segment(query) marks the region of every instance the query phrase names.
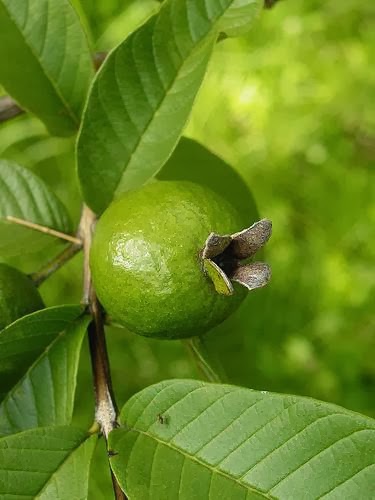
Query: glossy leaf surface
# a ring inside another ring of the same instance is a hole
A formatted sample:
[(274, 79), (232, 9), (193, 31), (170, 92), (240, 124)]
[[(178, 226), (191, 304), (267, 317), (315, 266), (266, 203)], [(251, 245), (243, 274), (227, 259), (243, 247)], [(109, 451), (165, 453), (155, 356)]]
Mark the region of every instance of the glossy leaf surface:
[[(202, 82), (213, 47), (220, 29), (230, 29), (237, 20), (236, 12), (242, 16), (246, 10), (251, 18), (255, 16), (254, 0), (242, 1), (241, 12), (237, 11), (238, 3), (234, 0), (207, 0), (203, 3), (184, 0), (167, 0), (159, 13), (150, 19), (111, 53), (98, 73), (90, 92), (77, 145), (78, 172), (85, 200), (93, 210), (99, 213), (105, 209), (114, 197), (127, 190), (138, 187), (155, 175), (173, 151), (191, 111), (195, 97)], [(231, 12), (230, 20), (224, 16)]]

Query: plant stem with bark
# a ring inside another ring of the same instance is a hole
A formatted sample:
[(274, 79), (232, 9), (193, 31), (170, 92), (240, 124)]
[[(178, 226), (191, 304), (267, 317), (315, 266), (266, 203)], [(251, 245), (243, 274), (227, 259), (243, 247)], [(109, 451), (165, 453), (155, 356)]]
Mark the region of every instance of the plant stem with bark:
[[(84, 206), (81, 218), (79, 233), (83, 241), (84, 261), (83, 297), (82, 301), (88, 307), (93, 319), (88, 329), (90, 351), (92, 367), (95, 398), (95, 418), (101, 429), (106, 441), (110, 432), (117, 427), (117, 407), (113, 393), (105, 335), (104, 326), (104, 312), (98, 300), (92, 283), (89, 262), (89, 254), (91, 246), (93, 230), (96, 222), (96, 215), (86, 206)], [(121, 489), (112, 471), (111, 475), (114, 492), (116, 500), (125, 500), (127, 498)]]

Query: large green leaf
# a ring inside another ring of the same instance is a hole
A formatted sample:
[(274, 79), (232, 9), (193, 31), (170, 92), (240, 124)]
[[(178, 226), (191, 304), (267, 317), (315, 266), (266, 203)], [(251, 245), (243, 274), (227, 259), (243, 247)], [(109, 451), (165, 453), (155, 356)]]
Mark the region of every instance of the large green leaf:
[(0, 438), (0, 498), (5, 499), (22, 499), (64, 500), (87, 499), (89, 469), (91, 460), (97, 439), (96, 435), (89, 436), (85, 431), (71, 427), (59, 427), (47, 427), (29, 430), (10, 436)]
[(77, 371), (81, 345), (89, 318), (82, 315), (82, 308), (78, 306), (61, 306), (45, 309), (28, 315), (18, 320), (0, 332), (0, 435), (10, 434), (34, 427), (50, 425), (63, 425), (70, 424), (73, 408)]
[(228, 200), (231, 204), (237, 208), (243, 219), (243, 228), (248, 227), (259, 218), (255, 202), (253, 197), (245, 182), (235, 170), (224, 161), (202, 145), (191, 139), (183, 137), (179, 142), (176, 148), (171, 156), (157, 175), (157, 178), (161, 180), (186, 180), (201, 184), (210, 188)]
[[(115, 49), (109, 56), (96, 76), (87, 104), (77, 145), (78, 172), (84, 197), (87, 203), (98, 213), (102, 212), (115, 196), (129, 189), (139, 186), (156, 174), (173, 150), (189, 115), (197, 92), (202, 82), (213, 47), (219, 30), (233, 28), (237, 22), (236, 12), (242, 16), (245, 10), (248, 15), (248, 27), (258, 8), (261, 0), (241, 0), (242, 8), (238, 11), (238, 0), (209, 1), (167, 0), (159, 12)], [(223, 18), (231, 11), (231, 19)]]
[(69, 233), (72, 228), (70, 219), (66, 209), (61, 202), (42, 180), (30, 171), (10, 161), (1, 159), (0, 164), (0, 253), (2, 257), (22, 254), (39, 249), (51, 241), (51, 237), (43, 233), (6, 221), (6, 216), (13, 216), (63, 232)]
[(0, 82), (4, 87), (19, 103), (22, 107), (36, 114), (45, 124), (51, 133), (58, 135), (68, 135), (78, 129), (82, 108), (90, 81), (93, 75), (93, 67), (86, 38), (77, 16), (68, 0), (0, 0), (0, 58), (3, 62), (0, 66)]
[(301, 397), (260, 392), (227, 385), (215, 385), (192, 380), (171, 380), (154, 385), (133, 396), (122, 409), (120, 420), (124, 427), (111, 433), (109, 443), (113, 455), (110, 460), (112, 468), (121, 486), (133, 500), (177, 498), (181, 500), (214, 498), (226, 500), (272, 498), (286, 499), (349, 498), (370, 498), (375, 488), (375, 421), (337, 406)]

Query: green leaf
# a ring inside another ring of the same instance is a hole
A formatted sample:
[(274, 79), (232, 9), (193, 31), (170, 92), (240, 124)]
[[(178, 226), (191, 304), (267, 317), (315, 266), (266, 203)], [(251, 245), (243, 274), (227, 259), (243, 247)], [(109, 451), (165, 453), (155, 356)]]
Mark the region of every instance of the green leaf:
[(243, 35), (249, 31), (249, 27), (254, 19), (258, 14), (260, 10), (263, 6), (263, 2), (255, 0), (250, 1), (246, 0), (233, 0), (231, 8), (225, 14), (220, 24), (220, 31), (231, 37)]
[(112, 468), (121, 486), (132, 500), (176, 498), (182, 500), (196, 498), (244, 499), (249, 498), (309, 499), (326, 498), (370, 498), (374, 489), (375, 421), (337, 406), (301, 397), (260, 392), (227, 385), (215, 385), (192, 380), (170, 380), (151, 386), (132, 397), (123, 408), (120, 419), (123, 428), (113, 431), (109, 438), (109, 447), (115, 454), (110, 459)]
[(243, 227), (247, 227), (253, 222), (259, 219), (258, 211), (253, 197), (245, 182), (235, 170), (227, 163), (208, 149), (194, 140), (183, 137), (179, 142), (176, 148), (171, 156), (157, 175), (157, 179), (162, 180), (185, 180), (194, 182), (208, 187), (227, 199), (238, 210), (242, 217), (243, 221)]
[(78, 129), (82, 108), (93, 72), (93, 67), (87, 41), (78, 17), (67, 0), (0, 0), (0, 60), (6, 62), (0, 65), (0, 82), (4, 87), (19, 103), (21, 107), (34, 113), (43, 121), (51, 133), (57, 135), (70, 135)]
[(97, 439), (96, 435), (89, 436), (85, 431), (71, 427), (62, 427), (47, 427), (29, 430), (10, 436), (0, 438), (0, 497), (4, 499), (24, 499), (62, 500), (87, 499), (88, 481), (90, 463)]
[(63, 425), (70, 424), (72, 416), (77, 372), (81, 346), (89, 319), (87, 316), (82, 316), (82, 308), (78, 306), (61, 306), (45, 309), (28, 315), (18, 320), (0, 332), (0, 435), (15, 433), (30, 428), (49, 425)]
[[(127, 190), (140, 186), (158, 172), (173, 150), (192, 109), (195, 97), (203, 79), (219, 30), (234, 25), (233, 18), (228, 25), (224, 17), (234, 5), (233, 17), (238, 8), (236, 0), (208, 0), (204, 2), (181, 0), (167, 0), (159, 12), (115, 49), (109, 56), (98, 73), (89, 95), (77, 144), (77, 156), (78, 172), (85, 201), (96, 212), (101, 213), (115, 197)], [(259, 4), (261, 0), (246, 0), (241, 3), (249, 14), (254, 13), (254, 3)]]
[(13, 216), (66, 233), (71, 232), (72, 226), (67, 210), (56, 196), (43, 181), (29, 170), (20, 166), (13, 162), (1, 159), (0, 164), (0, 253), (2, 257), (22, 254), (39, 249), (51, 241), (51, 236), (33, 230), (4, 220), (8, 216)]

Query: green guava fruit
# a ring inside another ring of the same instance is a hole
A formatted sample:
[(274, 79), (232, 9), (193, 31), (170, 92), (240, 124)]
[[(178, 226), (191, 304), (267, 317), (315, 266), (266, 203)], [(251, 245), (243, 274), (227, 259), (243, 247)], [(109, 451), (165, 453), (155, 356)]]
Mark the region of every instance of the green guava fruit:
[(0, 263), (0, 330), (4, 328), (9, 324), (21, 317), (37, 310), (44, 308), (42, 299), (37, 289), (30, 278), (20, 271), (6, 264)]
[(157, 181), (134, 191), (128, 192), (109, 206), (98, 222), (94, 233), (90, 257), (90, 263), (93, 281), (98, 297), (112, 320), (143, 336), (165, 339), (174, 339), (194, 336), (202, 333), (220, 323), (237, 308), (246, 295), (246, 289), (236, 283), (232, 284), (234, 293), (227, 295), (218, 293), (204, 266), (202, 253), (206, 240), (211, 233), (227, 235), (241, 230), (241, 218), (237, 211), (223, 198), (206, 187), (186, 181)]

